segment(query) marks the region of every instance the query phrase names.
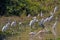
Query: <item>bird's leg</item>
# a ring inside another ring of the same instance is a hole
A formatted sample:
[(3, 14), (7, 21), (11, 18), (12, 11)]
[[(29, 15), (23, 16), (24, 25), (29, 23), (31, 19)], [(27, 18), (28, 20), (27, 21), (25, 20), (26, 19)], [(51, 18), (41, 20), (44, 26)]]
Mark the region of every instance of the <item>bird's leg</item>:
[(57, 38), (56, 32), (55, 29), (52, 29), (52, 32), (54, 36), (54, 40), (58, 39)]

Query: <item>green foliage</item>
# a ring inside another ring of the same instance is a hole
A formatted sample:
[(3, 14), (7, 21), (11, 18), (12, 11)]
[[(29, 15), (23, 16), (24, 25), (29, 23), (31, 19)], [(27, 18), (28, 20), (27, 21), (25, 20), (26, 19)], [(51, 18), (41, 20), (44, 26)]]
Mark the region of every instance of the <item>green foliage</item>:
[[(2, 2), (1, 0), (1, 5), (5, 5), (0, 7), (2, 8), (0, 10), (1, 10), (0, 14), (1, 13), (0, 15), (11, 16), (15, 15), (18, 16), (19, 16), (24, 13), (25, 10), (26, 12), (25, 11), (26, 16), (28, 14), (34, 15), (40, 13), (42, 10), (45, 14), (45, 12), (49, 12), (54, 9), (55, 6), (59, 6), (60, 4), (60, 0), (6, 0)], [(4, 9), (3, 10), (3, 8), (4, 8)]]

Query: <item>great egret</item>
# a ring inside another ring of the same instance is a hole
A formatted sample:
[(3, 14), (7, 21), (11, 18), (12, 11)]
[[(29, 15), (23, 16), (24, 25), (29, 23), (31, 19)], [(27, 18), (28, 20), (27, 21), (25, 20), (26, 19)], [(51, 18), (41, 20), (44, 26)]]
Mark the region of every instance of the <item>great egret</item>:
[(33, 16), (33, 20), (30, 21), (29, 25), (31, 28), (32, 30), (32, 27), (36, 21), (37, 23), (38, 21), (35, 16), (34, 18)]
[(11, 26), (16, 26), (16, 21), (13, 21), (11, 24)]
[(31, 27), (35, 22), (39, 21), (35, 18), (37, 17), (33, 17), (33, 21), (32, 19), (29, 24)]
[(52, 16), (48, 17), (48, 21), (50, 22), (53, 18), (54, 17), (54, 13), (50, 12), (50, 15)]
[(46, 28), (48, 26), (43, 25), (50, 20), (48, 20), (49, 18), (48, 17), (46, 18), (44, 19), (43, 17), (40, 21), (40, 22), (37, 23), (41, 26), (39, 27), (41, 27), (46, 30), (46, 32), (50, 31)]
[(45, 28), (44, 23), (44, 18), (42, 18), (40, 22), (37, 23), (44, 29)]
[(49, 19), (48, 17), (44, 19), (43, 23), (47, 22)]
[(54, 13), (51, 12), (50, 14), (52, 15), (44, 19), (44, 24), (46, 22), (50, 22), (53, 18), (54, 17)]
[(10, 24), (9, 21), (4, 27), (3, 25), (2, 32), (4, 32), (9, 28)]

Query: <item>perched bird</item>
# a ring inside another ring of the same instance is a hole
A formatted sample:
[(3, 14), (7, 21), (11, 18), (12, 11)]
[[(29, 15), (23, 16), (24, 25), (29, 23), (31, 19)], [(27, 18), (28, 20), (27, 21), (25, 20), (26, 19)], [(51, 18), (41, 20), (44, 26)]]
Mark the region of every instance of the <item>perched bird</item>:
[(44, 18), (42, 18), (40, 22), (37, 23), (44, 29), (45, 28), (44, 23)]
[(44, 19), (43, 23), (48, 22), (49, 18), (48, 17)]
[(54, 17), (54, 13), (51, 12), (50, 14), (52, 15), (44, 19), (44, 24), (46, 22), (50, 22), (53, 18)]
[(48, 30), (44, 24), (48, 21), (49, 18), (44, 18), (46, 19), (42, 18), (39, 23), (38, 21), (38, 24), (41, 26), (39, 27), (43, 27), (41, 28), (46, 30), (47, 33), (48, 31)]
[(30, 21), (29, 25), (32, 29), (32, 27), (36, 21), (37, 23), (38, 21), (35, 16), (34, 18), (33, 16), (33, 20)]
[(10, 24), (9, 21), (4, 27), (3, 25), (2, 32), (4, 32), (9, 28)]
[(16, 21), (13, 21), (11, 24), (11, 26), (16, 26)]
[(51, 12), (50, 14), (52, 15), (49, 17), (48, 16), (48, 21), (51, 21), (53, 19), (54, 15), (55, 14)]

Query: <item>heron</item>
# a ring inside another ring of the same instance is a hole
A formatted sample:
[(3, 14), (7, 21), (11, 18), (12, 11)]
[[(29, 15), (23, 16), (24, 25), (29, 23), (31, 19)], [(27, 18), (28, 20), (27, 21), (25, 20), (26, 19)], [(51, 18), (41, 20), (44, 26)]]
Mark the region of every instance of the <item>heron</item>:
[(48, 21), (51, 21), (54, 16), (55, 11), (56, 13), (57, 7), (57, 5), (54, 9), (54, 12), (51, 12), (50, 13), (51, 16), (49, 17)]
[(47, 22), (49, 19), (48, 17), (44, 19), (43, 23)]
[(7, 24), (3, 26), (2, 31), (3, 32), (4, 32), (9, 28), (10, 24), (9, 21)]
[(47, 18), (43, 18), (40, 20), (41, 21), (37, 23), (41, 26), (39, 27), (42, 27), (42, 29), (45, 29), (47, 33), (49, 31), (46, 27), (48, 26), (43, 25), (50, 20), (49, 19), (47, 16)]
[(54, 16), (54, 13), (51, 12), (50, 14), (52, 15), (44, 19), (44, 24), (46, 22), (50, 22)]
[(16, 26), (16, 21), (13, 21), (11, 24), (11, 26)]
[(54, 17), (54, 13), (51, 12), (50, 14), (52, 15), (49, 17), (48, 18), (49, 23), (53, 18)]
[(44, 29), (45, 28), (44, 23), (44, 18), (42, 18), (40, 22), (37, 23)]
[(31, 28), (32, 30), (32, 27), (36, 21), (37, 23), (38, 21), (35, 16), (34, 18), (33, 16), (33, 20), (30, 21), (29, 25)]

